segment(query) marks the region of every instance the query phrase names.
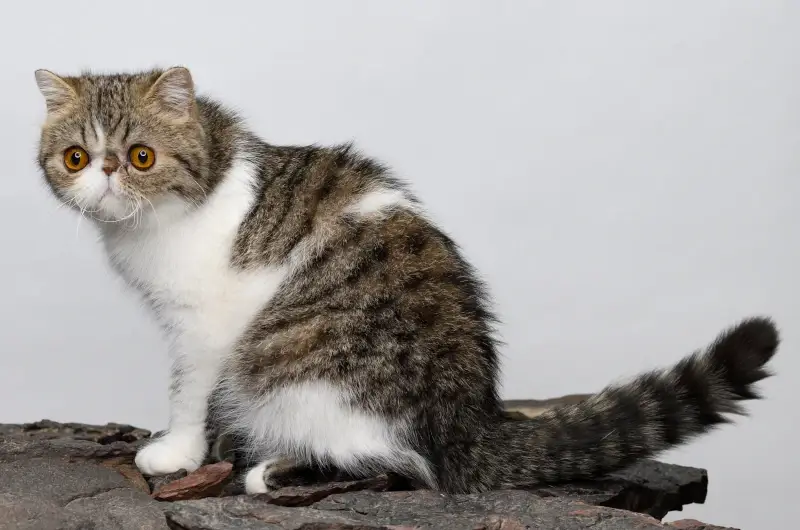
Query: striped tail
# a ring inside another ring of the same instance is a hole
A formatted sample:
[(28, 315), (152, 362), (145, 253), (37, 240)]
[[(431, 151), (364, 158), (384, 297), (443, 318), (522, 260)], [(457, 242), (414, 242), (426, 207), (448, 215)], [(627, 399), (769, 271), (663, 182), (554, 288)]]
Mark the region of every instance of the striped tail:
[(550, 410), (531, 420), (503, 421), (499, 441), (506, 465), (500, 481), (506, 483), (548, 483), (592, 478), (627, 467), (633, 463), (684, 443), (730, 420), (729, 415), (746, 415), (742, 401), (760, 399), (754, 384), (772, 375), (764, 366), (775, 354), (780, 342), (778, 330), (769, 318), (751, 318), (723, 332), (703, 351), (692, 354), (670, 368), (643, 374), (625, 384), (610, 386), (582, 402)]

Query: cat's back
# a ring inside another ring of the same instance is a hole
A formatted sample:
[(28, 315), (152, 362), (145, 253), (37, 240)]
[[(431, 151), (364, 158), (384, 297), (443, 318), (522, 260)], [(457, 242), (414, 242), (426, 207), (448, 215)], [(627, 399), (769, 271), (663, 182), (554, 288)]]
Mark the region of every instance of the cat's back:
[(285, 263), (291, 272), (283, 286), (253, 320), (239, 342), (237, 362), (230, 365), (233, 394), (260, 394), (267, 388), (279, 389), (298, 381), (331, 381), (354, 394), (350, 397), (368, 407), (395, 414), (415, 403), (469, 402), (492, 408), (495, 400), (491, 389), (497, 363), (487, 293), (454, 242), (433, 222), (413, 196), (384, 167), (347, 146), (322, 149), (299, 150), (283, 160), (272, 179), (264, 182), (256, 205), (242, 225), (234, 245), (234, 261), (239, 267), (254, 268), (271, 263)]

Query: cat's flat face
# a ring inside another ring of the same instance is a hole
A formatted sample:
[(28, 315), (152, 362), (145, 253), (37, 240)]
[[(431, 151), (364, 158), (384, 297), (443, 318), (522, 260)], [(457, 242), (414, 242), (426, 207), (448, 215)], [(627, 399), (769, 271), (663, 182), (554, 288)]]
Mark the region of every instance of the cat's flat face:
[(42, 130), (38, 159), (47, 181), (55, 195), (69, 205), (99, 220), (121, 221), (134, 216), (143, 209), (168, 201), (189, 204), (200, 202), (206, 194), (202, 184), (208, 163), (203, 130), (198, 121), (192, 79), (187, 69), (174, 68), (163, 72), (158, 71), (136, 74), (61, 77), (44, 70), (37, 71), (36, 80), (47, 104), (47, 118)]

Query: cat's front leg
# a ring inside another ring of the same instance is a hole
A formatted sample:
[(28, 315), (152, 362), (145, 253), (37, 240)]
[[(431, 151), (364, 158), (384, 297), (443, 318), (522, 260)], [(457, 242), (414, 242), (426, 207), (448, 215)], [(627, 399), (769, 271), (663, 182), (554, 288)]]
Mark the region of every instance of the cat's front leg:
[(208, 452), (208, 444), (206, 436), (206, 420), (208, 412), (208, 400), (218, 377), (219, 360), (217, 356), (207, 354), (191, 356), (176, 356), (171, 377), (170, 408), (170, 422), (167, 432), (144, 447), (136, 454), (135, 462), (140, 471), (145, 475), (154, 476), (172, 473), (183, 469), (189, 472), (194, 471), (202, 465)]

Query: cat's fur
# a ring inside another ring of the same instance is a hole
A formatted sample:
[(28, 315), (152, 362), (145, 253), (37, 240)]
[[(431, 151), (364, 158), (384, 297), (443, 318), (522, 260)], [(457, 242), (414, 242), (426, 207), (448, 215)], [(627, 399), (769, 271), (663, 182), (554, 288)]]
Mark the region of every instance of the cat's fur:
[[(686, 441), (727, 420), (724, 414), (743, 413), (739, 401), (758, 398), (752, 385), (769, 375), (763, 367), (779, 347), (778, 332), (768, 318), (751, 318), (721, 334), (713, 344), (668, 369), (645, 374), (628, 383), (611, 386), (583, 402), (549, 411), (527, 422), (504, 417), (497, 393), (498, 357), (486, 291), (453, 241), (427, 218), (411, 192), (382, 165), (349, 147), (290, 147), (270, 145), (251, 133), (239, 118), (211, 100), (196, 96), (190, 72), (182, 67), (136, 74), (60, 76), (41, 70), (35, 76), (48, 106), (38, 160), (54, 195), (97, 220), (111, 265), (147, 300), (171, 341), (174, 364), (169, 432), (142, 449), (135, 462), (146, 475), (196, 469), (206, 455), (205, 425), (211, 412), (223, 428), (242, 436), (254, 464), (246, 479), (247, 492), (262, 492), (273, 486), (275, 473), (289, 465), (334, 466), (353, 473), (399, 472), (432, 488), (450, 492), (475, 492), (513, 483), (551, 482), (599, 476)], [(146, 172), (134, 169), (127, 159), (128, 148), (143, 143), (156, 151), (156, 164)], [(63, 151), (77, 144), (93, 158), (86, 168), (74, 174), (64, 169)]]

